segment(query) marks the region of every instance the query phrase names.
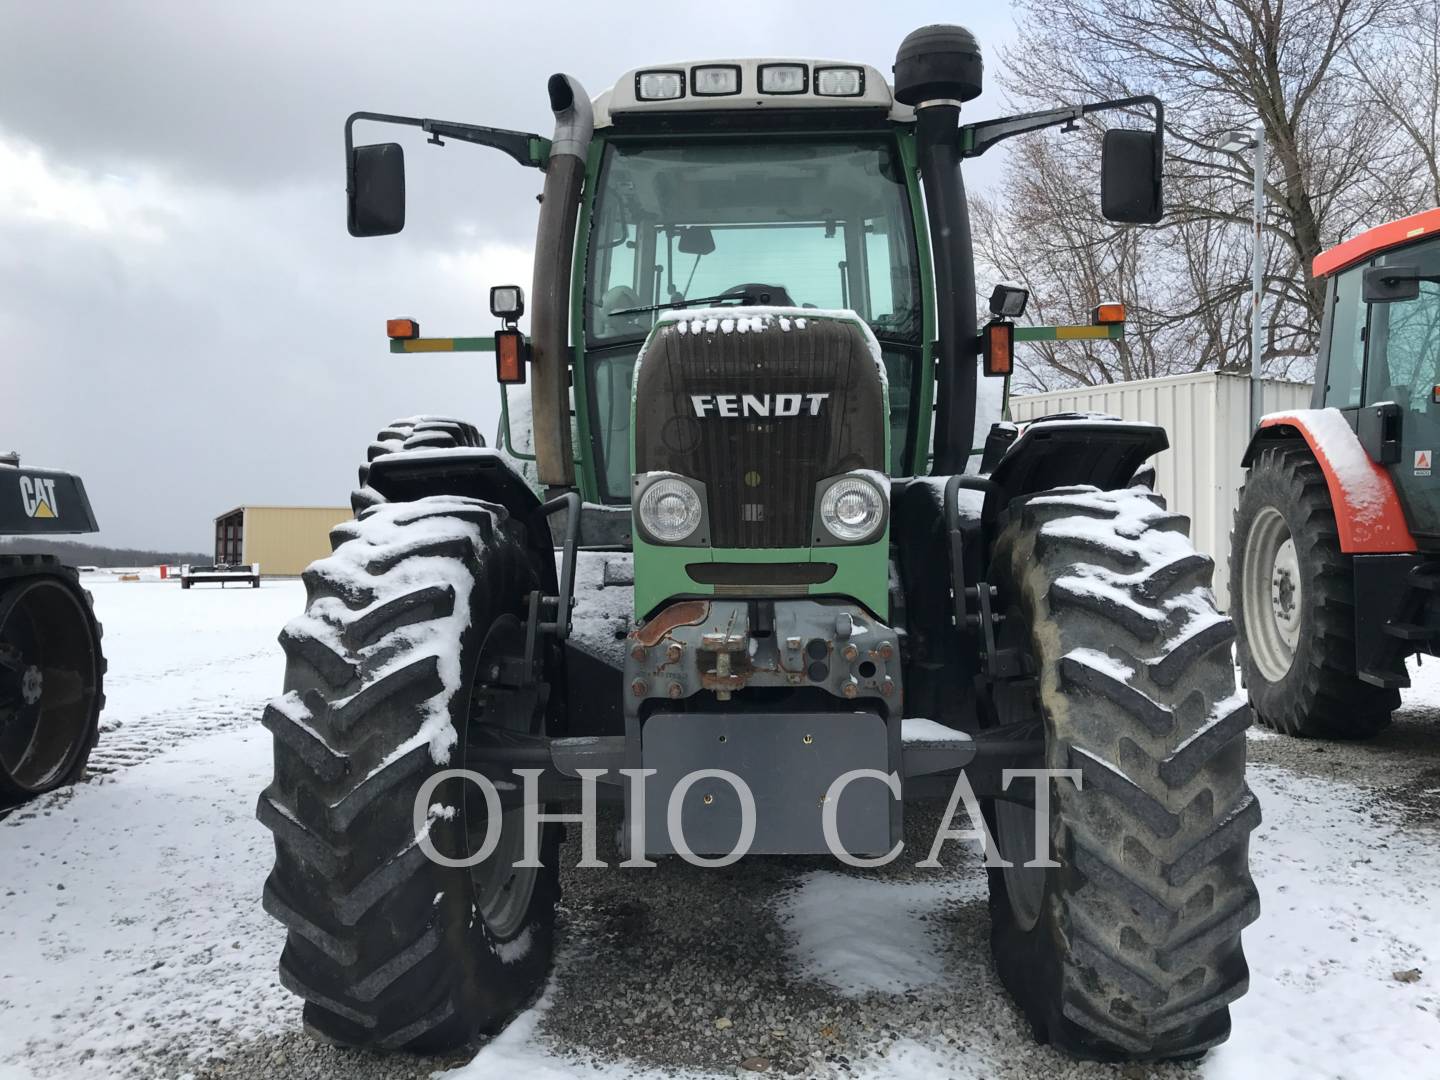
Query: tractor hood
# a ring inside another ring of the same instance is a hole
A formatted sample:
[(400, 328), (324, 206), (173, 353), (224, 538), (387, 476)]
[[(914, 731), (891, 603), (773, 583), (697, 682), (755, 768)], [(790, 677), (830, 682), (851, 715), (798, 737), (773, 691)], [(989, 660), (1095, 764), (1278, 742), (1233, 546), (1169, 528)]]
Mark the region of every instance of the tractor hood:
[(817, 542), (813, 522), (817, 485), (844, 472), (867, 471), (884, 476), (888, 459), (888, 389), (879, 347), (869, 328), (853, 312), (771, 307), (724, 307), (666, 314), (653, 330), (642, 352), (634, 381), (633, 468), (640, 483), (646, 474), (669, 473), (703, 484), (707, 496), (708, 542), (712, 548), (807, 548)]

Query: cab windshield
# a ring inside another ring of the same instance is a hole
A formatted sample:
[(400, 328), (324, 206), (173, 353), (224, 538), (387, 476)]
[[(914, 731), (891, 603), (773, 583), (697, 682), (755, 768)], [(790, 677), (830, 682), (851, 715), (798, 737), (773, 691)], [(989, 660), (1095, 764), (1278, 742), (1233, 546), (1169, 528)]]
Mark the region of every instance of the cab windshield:
[(768, 142), (707, 139), (676, 143), (614, 142), (606, 147), (591, 217), (584, 306), (592, 427), (605, 498), (623, 502), (629, 491), (628, 433), (631, 379), (637, 350), (659, 316), (675, 308), (743, 304), (853, 310), (870, 325), (882, 347), (890, 384), (893, 472), (907, 472), (911, 394), (920, 357), (922, 314), (913, 221), (903, 168), (893, 140), (886, 138), (796, 139)]

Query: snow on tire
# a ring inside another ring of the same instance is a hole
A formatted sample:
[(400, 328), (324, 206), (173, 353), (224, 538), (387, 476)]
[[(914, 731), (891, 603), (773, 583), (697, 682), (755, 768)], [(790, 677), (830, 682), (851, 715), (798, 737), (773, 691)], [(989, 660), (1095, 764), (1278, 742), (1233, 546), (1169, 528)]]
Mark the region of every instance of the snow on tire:
[[(1080, 788), (1065, 780), (1052, 783), (1048, 834), (1055, 868), (989, 869), (993, 952), (998, 973), (1042, 1039), (1080, 1058), (1152, 1060), (1196, 1055), (1228, 1037), (1228, 1004), (1245, 992), (1249, 980), (1239, 932), (1257, 917), (1260, 903), (1248, 869), (1248, 836), (1260, 820), (1259, 806), (1245, 782), (1245, 730), (1251, 720), (1244, 696), (1236, 693), (1229, 651), (1234, 629), (1216, 609), (1210, 586), (1213, 562), (1195, 551), (1187, 536), (1188, 523), (1148, 491), (1067, 488), (1030, 498), (998, 539), (991, 574), (1006, 611), (1002, 642), (1022, 649), (1034, 663), (1018, 699), (1044, 731), (1047, 768), (1079, 770)], [(1018, 864), (1033, 858), (1034, 809), (997, 801), (987, 807), (1002, 855)]]
[[(481, 646), (493, 627), (519, 615), (535, 581), (520, 527), (502, 508), (473, 499), (436, 497), (377, 506), (332, 531), (333, 554), (306, 570), (307, 608), (280, 635), (287, 658), (285, 693), (266, 708), (263, 721), (274, 735), (275, 775), (258, 801), (257, 816), (274, 834), (276, 862), (264, 888), (264, 905), (289, 931), (279, 967), (282, 984), (305, 999), (305, 1025), (318, 1039), (343, 1045), (436, 1050), (457, 1046), (480, 1031), (495, 1031), (539, 992), (549, 968), (558, 895), (558, 825), (543, 826), (539, 869), (514, 871), (519, 810), (503, 812), (498, 850), (475, 869), (442, 865), (425, 856), (414, 823), (415, 801), (426, 781), (442, 769), (463, 767), (466, 739), (487, 722), (492, 699), (476, 692)], [(455, 778), (435, 788), (425, 829), (434, 848), (459, 859), (477, 849), (487, 823), (479, 790)], [(492, 903), (498, 887), (507, 904)]]
[(370, 465), (378, 457), (404, 450), (446, 450), (461, 447), (484, 447), (486, 442), (475, 426), (464, 421), (444, 416), (422, 415), (394, 420), (379, 431), (367, 450), (367, 460), (358, 469), (359, 488), (351, 494), (352, 511), (357, 517), (364, 510), (384, 501), (384, 497), (368, 485)]

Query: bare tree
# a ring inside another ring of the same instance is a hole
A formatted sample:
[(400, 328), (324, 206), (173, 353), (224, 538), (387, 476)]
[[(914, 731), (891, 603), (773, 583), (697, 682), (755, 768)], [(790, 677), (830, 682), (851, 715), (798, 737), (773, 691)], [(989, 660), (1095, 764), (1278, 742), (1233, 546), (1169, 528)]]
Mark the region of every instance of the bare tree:
[(1349, 55), (1352, 78), (1363, 87), (1363, 99), (1368, 110), (1396, 132), (1402, 144), (1401, 154), (1410, 157), (1412, 166), (1391, 172), (1390, 181), (1405, 188), (1410, 210), (1415, 211), (1440, 206), (1440, 0), (1413, 0), (1402, 7), (1403, 15), (1398, 25), (1389, 26), (1352, 44)]
[(1248, 254), (1234, 243), (1236, 231), (1229, 223), (1193, 219), (1169, 229), (1118, 229), (1100, 217), (1096, 208), (1098, 130), (1063, 142), (1039, 136), (1017, 142), (1005, 183), (994, 195), (974, 199), (972, 227), (981, 277), (1024, 285), (1032, 295), (1027, 317), (1036, 322), (1067, 324), (1087, 321), (1096, 303), (1119, 299), (1128, 309), (1127, 336), (1120, 342), (1041, 342), (1020, 348), (1016, 389), (1031, 391), (1158, 377), (1247, 363), (1245, 328), (1232, 317), (1248, 288)]
[[(1129, 303), (1133, 314), (1127, 346), (1073, 362), (1039, 349), (1022, 358), (1037, 385), (1062, 380), (1090, 382), (1212, 368), (1244, 371), (1249, 367), (1248, 253), (1253, 157), (1215, 150), (1222, 132), (1262, 124), (1270, 153), (1266, 177), (1266, 333), (1261, 369), (1272, 374), (1306, 377), (1315, 351), (1323, 304), (1323, 284), (1313, 276), (1313, 258), (1339, 239), (1410, 208), (1413, 184), (1397, 184), (1397, 173), (1414, 174), (1415, 148), (1396, 136), (1402, 121), (1374, 107), (1387, 84), (1356, 79), (1356, 57), (1403, 26), (1413, 30), (1411, 15), (1386, 0), (1020, 0), (1021, 35), (1006, 56), (1006, 89), (1017, 104), (1036, 107), (1153, 92), (1166, 102), (1168, 218), (1158, 228), (1115, 228), (1098, 219), (1093, 198), (1099, 131), (1092, 126), (1056, 151), (1017, 147), (1010, 182), (1000, 199), (985, 205), (980, 252), (996, 271), (1013, 276), (1026, 259), (1037, 297), (1104, 289)], [(1073, 178), (1085, 177), (1084, 199), (1047, 181), (1048, 154)], [(1436, 119), (1413, 94), (1404, 103), (1421, 143)], [(1026, 238), (1023, 253), (996, 241), (1015, 233)], [(1415, 76), (1397, 60), (1386, 77)], [(1433, 10), (1440, 0), (1410, 0)]]

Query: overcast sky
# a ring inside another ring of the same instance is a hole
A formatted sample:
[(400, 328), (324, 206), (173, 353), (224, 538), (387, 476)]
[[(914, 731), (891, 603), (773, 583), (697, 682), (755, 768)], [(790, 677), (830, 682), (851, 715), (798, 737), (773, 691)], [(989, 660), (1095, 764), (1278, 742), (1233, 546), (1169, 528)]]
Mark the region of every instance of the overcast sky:
[[(83, 475), (106, 543), (209, 550), (212, 517), (242, 503), (344, 505), (368, 440), (391, 417), (426, 411), (461, 415), (492, 433), (499, 403), (488, 356), (392, 358), (382, 332), (386, 316), (415, 315), (427, 334), (489, 334), (488, 286), (513, 281), (528, 287), (540, 175), (497, 152), (455, 143), (436, 150), (417, 134), (371, 127), (369, 137), (406, 143), (410, 205), (406, 231), (397, 237), (355, 241), (344, 228), (342, 120), (357, 108), (550, 132), (544, 80), (554, 71), (568, 71), (596, 95), (628, 68), (654, 62), (760, 55), (855, 59), (889, 72), (895, 48), (908, 31), (930, 22), (962, 20), (977, 34), (991, 63), (1014, 32), (1009, 5), (748, 2), (682, 3), (380, 4), (39, 2), (0, 0), (0, 450), (17, 449), (28, 463), (66, 468)], [(1001, 110), (998, 89), (971, 110), (977, 118)]]

